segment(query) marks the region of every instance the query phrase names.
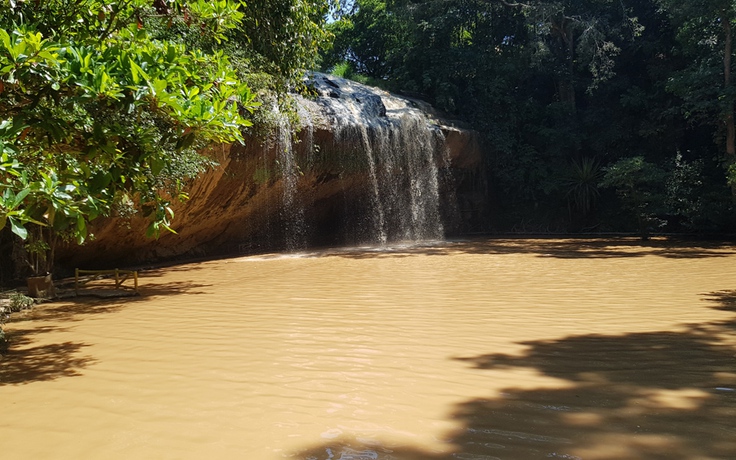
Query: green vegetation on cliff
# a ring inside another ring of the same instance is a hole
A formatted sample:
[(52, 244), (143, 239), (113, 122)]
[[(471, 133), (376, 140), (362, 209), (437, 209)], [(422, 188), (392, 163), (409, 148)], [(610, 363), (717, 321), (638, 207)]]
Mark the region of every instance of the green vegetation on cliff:
[(275, 1), (205, 0), (3, 0), (0, 6), (0, 232), (0, 250), (5, 258), (13, 245), (21, 248), (33, 273), (50, 271), (56, 242), (63, 239), (84, 243), (89, 222), (100, 216), (142, 214), (150, 218), (149, 236), (157, 236), (161, 230), (171, 230), (171, 200), (186, 198), (185, 183), (209, 163), (200, 153), (209, 142), (238, 142), (258, 105), (257, 94), (283, 91), (299, 81), (304, 68), (313, 66), (319, 46), (327, 35), (322, 26), (327, 4), (308, 0)]

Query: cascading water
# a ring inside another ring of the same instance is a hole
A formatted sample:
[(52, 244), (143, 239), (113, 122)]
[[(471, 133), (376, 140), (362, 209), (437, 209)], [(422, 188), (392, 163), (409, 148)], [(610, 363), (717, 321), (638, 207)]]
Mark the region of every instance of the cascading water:
[(302, 105), (297, 105), (297, 113), (300, 123), (299, 129), (302, 135), (303, 150), (305, 154), (305, 163), (309, 169), (314, 166), (314, 124), (310, 112)]
[[(261, 159), (253, 178), (258, 185), (256, 194), (268, 209), (259, 222), (257, 236), (245, 246), (256, 249), (282, 249), (293, 252), (304, 250), (311, 244), (386, 244), (400, 242), (438, 241), (444, 238), (443, 216), (441, 210), (441, 190), (452, 190), (443, 181), (443, 168), (449, 167), (449, 158), (442, 130), (408, 101), (375, 89), (334, 77), (321, 76), (316, 78), (321, 95), (314, 100), (299, 99), (295, 109), (300, 122), (296, 127), (275, 102), (270, 113), (275, 117), (275, 128), (269, 132), (261, 150)], [(312, 194), (318, 188), (331, 190), (328, 195), (343, 205), (338, 209), (326, 199), (315, 201)]]
[(334, 143), (342, 164), (342, 171), (354, 171), (358, 164), (366, 177), (370, 215), (363, 231), (369, 233), (368, 242), (383, 244), (390, 242), (438, 240), (444, 238), (444, 229), (440, 206), (441, 173), (440, 168), (450, 164), (442, 132), (422, 111), (417, 109), (407, 100), (342, 79), (316, 74), (314, 78), (315, 87), (321, 96), (317, 101), (335, 133)]
[(439, 171), (438, 164), (446, 153), (444, 149), (444, 139), (440, 130), (429, 126), (425, 117), (414, 114), (405, 114), (396, 120), (392, 121), (388, 135), (382, 129), (377, 132), (383, 136), (378, 142), (381, 155), (379, 160), (382, 164), (381, 179), (383, 186), (382, 198), (390, 216), (388, 220), (393, 227), (390, 231), (391, 238), (397, 240), (421, 241), (443, 239), (444, 229), (440, 212)]
[(371, 242), (382, 244), (386, 244), (388, 240), (384, 210), (384, 204), (382, 198), (382, 188), (379, 179), (374, 151), (374, 144), (371, 140), (368, 128), (365, 124), (338, 124), (335, 135), (335, 141), (339, 144), (355, 146), (357, 151), (365, 155), (365, 163), (367, 171), (370, 203), (369, 233)]
[(300, 171), (296, 158), (295, 151), (292, 140), (293, 131), (288, 118), (280, 113), (277, 106), (274, 110), (278, 117), (278, 129), (274, 141), (282, 183), (282, 200), (281, 219), (284, 225), (285, 245), (286, 250), (291, 252), (305, 249), (307, 245), (306, 236), (307, 230), (304, 207), (299, 198), (298, 190)]

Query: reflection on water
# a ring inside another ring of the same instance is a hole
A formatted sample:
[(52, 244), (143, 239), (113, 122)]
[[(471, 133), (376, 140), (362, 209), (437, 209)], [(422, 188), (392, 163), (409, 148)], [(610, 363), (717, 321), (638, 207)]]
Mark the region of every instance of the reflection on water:
[(736, 458), (736, 247), (704, 244), (686, 247), (662, 240), (643, 244), (633, 240), (486, 240), (378, 250), (356, 249), (288, 256), (261, 256), (198, 263), (145, 272), (141, 278), (142, 297), (47, 304), (8, 325), (14, 341), (9, 354), (0, 361), (0, 454), (4, 458), (117, 458), (350, 459), (529, 459)]

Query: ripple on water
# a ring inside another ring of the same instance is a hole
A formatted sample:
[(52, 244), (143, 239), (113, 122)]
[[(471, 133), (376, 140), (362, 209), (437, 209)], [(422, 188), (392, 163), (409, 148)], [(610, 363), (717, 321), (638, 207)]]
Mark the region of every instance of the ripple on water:
[[(377, 250), (352, 249), (231, 259), (161, 269), (141, 276), (141, 298), (114, 301), (114, 308), (82, 308), (78, 303), (33, 321), (10, 323), (7, 331), (18, 339), (0, 365), (0, 391), (8, 435), (0, 436), (3, 458), (246, 458), (269, 460), (280, 458), (420, 460), (515, 458), (594, 458), (603, 451), (610, 458), (658, 458), (668, 453), (677, 458), (736, 458), (736, 441), (733, 437), (736, 337), (736, 256), (732, 247), (681, 248), (656, 241), (644, 244), (631, 240), (483, 240)], [(60, 305), (39, 305), (50, 312)]]

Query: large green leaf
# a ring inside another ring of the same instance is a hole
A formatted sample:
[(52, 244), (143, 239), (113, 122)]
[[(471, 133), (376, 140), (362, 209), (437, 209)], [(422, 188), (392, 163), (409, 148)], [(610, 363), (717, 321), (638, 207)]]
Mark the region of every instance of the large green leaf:
[(7, 216), (11, 226), (11, 231), (24, 240), (28, 238), (28, 231), (19, 220), (11, 216)]

